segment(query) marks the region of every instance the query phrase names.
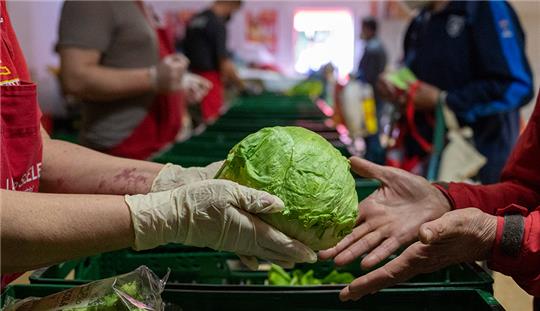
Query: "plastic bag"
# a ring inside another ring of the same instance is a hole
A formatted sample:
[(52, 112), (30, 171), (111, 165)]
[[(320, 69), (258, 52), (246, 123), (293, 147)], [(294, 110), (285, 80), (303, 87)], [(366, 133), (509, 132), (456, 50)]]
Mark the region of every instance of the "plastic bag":
[(472, 130), (469, 128), (461, 128), (459, 125), (455, 115), (445, 104), (443, 110), (446, 126), (448, 130), (448, 135), (449, 142), (442, 152), (438, 177), (438, 181), (455, 182), (465, 181), (476, 175), (488, 160), (483, 155), (479, 153), (473, 145), (467, 141), (466, 136), (472, 137)]
[(72, 311), (102, 311), (125, 310), (133, 310), (160, 311), (164, 310), (164, 304), (160, 296), (164, 289), (169, 272), (163, 279), (159, 279), (147, 266), (142, 266), (129, 273), (114, 277), (93, 282), (41, 298), (32, 297), (17, 301), (8, 302), (3, 310), (8, 311), (28, 311), (32, 310), (49, 311), (55, 310)]

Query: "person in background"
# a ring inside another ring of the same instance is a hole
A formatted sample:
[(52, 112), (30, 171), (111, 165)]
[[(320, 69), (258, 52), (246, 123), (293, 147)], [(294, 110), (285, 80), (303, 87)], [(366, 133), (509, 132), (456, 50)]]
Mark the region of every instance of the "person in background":
[(360, 263), (363, 269), (369, 270), (401, 248), (405, 249), (399, 256), (380, 267), (358, 278), (340, 293), (341, 300), (356, 300), (366, 295), (407, 280), (418, 274), (433, 272), (453, 264), (483, 260), (488, 260), (488, 266), (492, 269), (513, 277), (520, 287), (535, 297), (535, 310), (539, 310), (540, 282), (540, 193), (540, 94), (535, 109), (527, 126), (503, 170), (501, 182), (490, 185), (474, 185), (463, 183), (440, 183), (430, 184), (426, 179), (396, 168), (380, 166), (358, 158), (350, 158), (353, 171), (366, 178), (376, 178), (382, 182), (382, 187), (360, 203), (357, 227), (333, 248), (320, 252), (319, 259), (333, 258), (337, 265), (344, 265), (365, 254)]
[[(129, 247), (142, 250), (173, 242), (236, 252), (249, 267), (256, 268), (258, 256), (288, 267), (295, 262), (316, 261), (316, 256), (311, 249), (263, 222), (255, 215), (259, 213), (276, 213), (285, 207), (280, 199), (267, 193), (244, 187), (230, 181), (213, 179), (221, 163), (215, 163), (203, 168), (185, 168), (175, 165), (125, 159), (104, 154), (67, 142), (51, 139), (40, 125), (41, 112), (37, 103), (36, 86), (31, 81), (25, 60), (10, 21), (5, 0), (0, 0), (0, 28), (2, 37), (0, 59), (4, 70), (0, 78), (0, 127), (1, 131), (0, 192), (1, 288), (25, 271), (95, 254)], [(100, 19), (104, 23), (110, 20)]]
[[(366, 17), (362, 19), (361, 28), (361, 38), (364, 42), (365, 48), (358, 66), (357, 79), (370, 85), (373, 89), (373, 94), (376, 106), (376, 112), (379, 131), (381, 122), (382, 114), (387, 111), (385, 103), (380, 97), (376, 85), (378, 78), (385, 70), (387, 62), (387, 54), (384, 46), (378, 36), (378, 24), (375, 18), (371, 17)], [(384, 163), (385, 157), (385, 152), (380, 143), (379, 139), (379, 135), (373, 135), (366, 138), (366, 159), (370, 160), (377, 163)]]
[[(409, 95), (413, 100), (409, 103), (415, 107), (414, 123), (421, 138), (414, 139), (410, 136), (406, 136), (405, 143), (407, 158), (423, 157), (430, 153), (429, 143), (433, 135), (433, 111), (438, 103), (445, 103), (456, 115), (461, 125), (470, 127), (474, 131), (473, 138), (475, 146), (487, 159), (487, 163), (481, 170), (478, 177), (483, 184), (498, 182), (503, 167), (517, 139), (520, 129), (520, 108), (533, 98), (533, 81), (530, 67), (525, 54), (525, 36), (517, 16), (507, 1), (444, 1), (404, 1), (411, 7), (419, 9), (418, 14), (414, 17), (407, 30), (404, 42), (404, 65), (412, 70), (420, 82), (414, 93), (409, 90)], [(379, 85), (381, 94), (406, 106), (407, 99), (403, 97), (398, 98), (396, 90), (383, 77)]]
[(240, 9), (242, 5), (242, 1), (215, 1), (211, 7), (195, 15), (188, 23), (185, 36), (180, 44), (180, 48), (190, 61), (189, 69), (195, 73), (209, 80), (213, 85), (206, 97), (203, 98), (201, 104), (201, 112), (204, 123), (212, 123), (219, 117), (220, 111), (224, 101), (223, 94), (223, 82), (232, 83), (240, 92), (245, 90), (244, 84), (238, 75), (234, 64), (227, 49), (227, 31), (226, 24), (231, 19), (232, 15)]
[[(93, 149), (114, 155), (137, 159), (146, 159), (174, 140), (180, 130), (184, 96), (193, 95), (193, 89), (204, 88), (208, 81), (201, 78), (195, 79), (186, 79), (188, 62), (183, 55), (173, 53), (173, 45), (166, 33), (159, 25), (155, 15), (142, 1), (66, 1), (63, 6), (60, 22), (57, 48), (61, 61), (60, 77), (64, 92), (77, 98), (82, 101), (82, 122), (80, 136), (80, 143)], [(204, 96), (208, 90), (203, 90)]]
[(385, 70), (387, 62), (387, 54), (384, 46), (378, 36), (378, 24), (375, 18), (371, 17), (367, 17), (362, 20), (361, 27), (361, 38), (364, 42), (364, 51), (358, 67), (357, 78), (368, 83), (373, 87), (376, 93), (376, 84), (379, 77)]

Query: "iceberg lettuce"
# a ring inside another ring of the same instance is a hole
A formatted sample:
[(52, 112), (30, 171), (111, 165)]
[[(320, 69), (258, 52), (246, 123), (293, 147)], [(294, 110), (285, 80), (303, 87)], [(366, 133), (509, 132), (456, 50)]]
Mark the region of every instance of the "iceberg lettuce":
[(347, 159), (325, 139), (316, 133), (300, 127), (274, 127), (263, 129), (250, 135), (233, 147), (216, 177), (231, 180), (252, 188), (266, 191), (281, 198), (286, 205), (282, 213), (260, 216), (264, 220), (289, 236), (298, 240), (315, 250), (325, 249), (333, 246), (347, 234), (351, 232), (356, 220), (358, 200), (354, 180), (350, 172), (350, 165)]

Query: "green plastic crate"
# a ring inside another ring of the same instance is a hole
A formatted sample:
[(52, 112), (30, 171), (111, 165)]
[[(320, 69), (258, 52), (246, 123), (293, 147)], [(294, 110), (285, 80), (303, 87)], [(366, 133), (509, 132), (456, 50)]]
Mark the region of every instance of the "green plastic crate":
[(372, 193), (379, 188), (381, 184), (378, 180), (367, 179), (357, 178), (355, 181), (356, 185), (356, 189), (359, 201), (362, 200), (367, 197)]
[[(31, 283), (54, 284), (80, 284), (129, 272), (142, 265), (146, 265), (159, 275), (165, 274), (170, 267), (171, 271), (169, 283), (182, 284), (189, 287), (195, 284), (199, 288), (235, 285), (233, 286), (263, 287), (267, 278), (267, 271), (251, 271), (242, 266), (237, 256), (231, 253), (210, 251), (206, 248), (196, 252), (191, 248), (175, 245), (169, 245), (169, 247), (140, 252), (125, 250), (107, 253), (77, 261), (72, 261), (35, 271), (30, 278)], [(476, 288), (491, 292), (493, 280), (483, 269), (474, 263), (470, 264), (466, 263), (449, 267), (429, 274), (420, 275), (407, 282), (397, 285), (404, 288), (439, 287), (463, 287)], [(360, 269), (359, 258), (354, 263), (341, 267), (336, 267), (332, 261), (324, 261), (311, 264), (297, 264), (295, 268), (305, 271), (314, 270), (316, 277), (322, 278), (335, 269), (341, 272), (348, 272), (356, 276), (361, 276), (364, 272)], [(75, 273), (74, 279), (70, 280), (66, 278), (73, 269)], [(325, 285), (324, 288), (341, 288), (341, 285)], [(293, 290), (297, 287), (291, 286), (286, 288)]]
[(310, 124), (313, 123), (324, 123), (327, 118), (326, 116), (322, 116), (318, 118), (300, 118), (297, 116), (293, 118), (291, 117), (284, 118), (280, 117), (275, 117), (271, 115), (266, 114), (261, 116), (255, 116), (247, 118), (245, 116), (237, 115), (230, 115), (226, 114), (219, 118), (213, 125), (218, 126), (222, 124), (233, 123), (243, 123), (260, 124), (264, 126), (281, 125), (286, 125), (302, 123)]
[[(388, 289), (366, 296), (355, 302), (341, 302), (338, 298), (338, 289), (331, 290), (316, 288), (291, 290), (271, 287), (255, 289), (238, 290), (229, 288), (207, 289), (187, 289), (168, 284), (161, 296), (166, 304), (165, 311), (189, 311), (194, 310), (201, 311), (212, 310), (251, 311), (255, 310), (268, 311), (281, 310), (285, 311), (354, 310), (377, 311), (389, 310), (412, 311), (432, 310), (445, 311), (504, 311), (504, 309), (491, 294), (478, 289), (454, 288)], [(22, 299), (30, 297), (43, 297), (72, 287), (68, 285), (56, 285), (32, 284), (30, 285), (17, 285), (9, 286), (0, 298), (0, 305), (4, 305), (7, 299)]]
[(244, 109), (273, 109), (276, 111), (284, 110), (285, 111), (294, 111), (299, 109), (303, 109), (311, 111), (317, 111), (317, 108), (309, 97), (305, 96), (283, 96), (285, 95), (270, 96), (260, 95), (262, 96), (240, 97), (235, 98), (231, 103), (229, 111)]
[[(231, 128), (227, 129), (210, 127), (202, 134), (193, 138), (209, 136), (222, 136), (221, 140), (234, 140), (239, 141), (245, 137), (257, 131), (262, 128)], [(318, 134), (331, 142), (339, 140), (339, 133), (332, 129), (327, 129), (324, 131), (316, 131)]]
[[(227, 141), (211, 140), (195, 139), (191, 139), (184, 142), (175, 144), (169, 149), (158, 157), (168, 156), (166, 157), (183, 156), (198, 156), (211, 155), (225, 159), (229, 152), (238, 142), (233, 140)], [(341, 152), (345, 157), (349, 157), (350, 155), (346, 145), (338, 141), (332, 142), (333, 146)]]
[(164, 292), (162, 297), (169, 304), (166, 310), (229, 310), (233, 311), (244, 310), (265, 310), (272, 311), (279, 310), (290, 311), (355, 310), (378, 311), (398, 310), (403, 311), (416, 310), (461, 311), (499, 311), (504, 309), (495, 299), (492, 295), (481, 290), (469, 289), (447, 288), (405, 289), (390, 289), (381, 291), (373, 295), (367, 296), (355, 302), (341, 302), (338, 297), (339, 290), (304, 290), (276, 289), (272, 290), (266, 288), (256, 291), (199, 290), (177, 289), (172, 288)]
[(214, 124), (209, 126), (207, 130), (214, 131), (224, 131), (255, 132), (265, 127), (284, 126), (295, 126), (302, 127), (315, 132), (335, 132), (335, 130), (327, 126), (321, 121), (297, 120), (291, 119), (289, 122), (281, 119), (269, 119), (261, 121), (251, 120), (239, 120), (235, 119), (231, 120), (224, 118)]
[(293, 111), (276, 110), (266, 109), (259, 110), (253, 109), (241, 108), (243, 109), (230, 110), (222, 116), (222, 119), (233, 120), (247, 120), (245, 119), (254, 120), (264, 120), (270, 117), (277, 119), (288, 120), (295, 120), (299, 118), (310, 120), (320, 120), (327, 117), (319, 111), (308, 111), (305, 109), (301, 109)]

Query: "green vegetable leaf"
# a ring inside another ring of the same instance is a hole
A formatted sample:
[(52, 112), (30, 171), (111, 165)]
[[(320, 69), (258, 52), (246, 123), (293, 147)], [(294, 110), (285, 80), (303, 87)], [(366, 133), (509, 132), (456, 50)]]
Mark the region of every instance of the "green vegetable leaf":
[(268, 273), (268, 280), (270, 285), (283, 286), (285, 286), (290, 285), (292, 280), (290, 275), (281, 267), (277, 265), (273, 264), (272, 264), (270, 269)]
[(301, 277), (300, 282), (301, 285), (318, 285), (322, 284), (322, 281), (319, 279), (315, 278), (313, 270), (310, 270), (307, 272)]
[(314, 270), (310, 270), (306, 272), (298, 269), (294, 270), (291, 274), (287, 273), (284, 269), (277, 265), (272, 264), (268, 274), (269, 285), (284, 286), (301, 286), (310, 285), (333, 284), (346, 284), (350, 283), (354, 280), (354, 276), (352, 274), (344, 272), (339, 272), (335, 270), (322, 279), (316, 278)]
[(325, 277), (322, 281), (323, 284), (347, 284), (351, 283), (354, 279), (354, 277), (352, 274), (345, 272), (341, 273), (336, 271), (337, 270), (333, 270), (330, 274)]

